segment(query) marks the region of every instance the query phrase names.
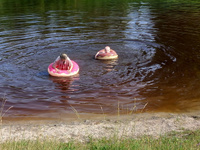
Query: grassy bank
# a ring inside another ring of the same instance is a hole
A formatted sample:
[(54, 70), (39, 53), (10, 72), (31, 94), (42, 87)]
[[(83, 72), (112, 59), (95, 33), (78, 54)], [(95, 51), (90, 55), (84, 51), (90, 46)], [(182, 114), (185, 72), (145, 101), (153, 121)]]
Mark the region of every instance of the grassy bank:
[(20, 150), (24, 149), (29, 150), (41, 150), (39, 149), (46, 150), (89, 150), (87, 149), (96, 150), (129, 150), (127, 149), (134, 150), (187, 150), (195, 150), (200, 149), (200, 130), (195, 131), (173, 132), (167, 134), (159, 137), (158, 138), (154, 138), (149, 136), (143, 136), (137, 139), (133, 139), (129, 138), (128, 139), (122, 138), (124, 139), (118, 139), (114, 137), (111, 139), (101, 139), (97, 140), (90, 138), (86, 143), (76, 142), (63, 143), (55, 140), (51, 140), (45, 139), (46, 140), (26, 141), (22, 140), (24, 141), (13, 142), (9, 141), (0, 145), (0, 149), (3, 150)]

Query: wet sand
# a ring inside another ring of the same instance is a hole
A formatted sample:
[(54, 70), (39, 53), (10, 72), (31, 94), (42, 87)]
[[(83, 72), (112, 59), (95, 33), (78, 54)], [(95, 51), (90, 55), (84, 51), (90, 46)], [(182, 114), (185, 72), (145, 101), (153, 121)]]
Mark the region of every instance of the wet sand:
[(146, 135), (150, 135), (155, 137), (155, 138), (160, 136), (171, 131), (176, 131), (193, 130), (200, 129), (200, 112), (195, 112), (191, 113), (184, 113), (180, 114), (170, 113), (148, 113), (136, 114), (121, 116), (101, 116), (91, 117), (87, 119), (83, 117), (71, 119), (71, 120), (64, 119), (52, 120), (27, 120), (15, 121), (3, 120), (0, 131), (1, 136), (0, 141), (4, 142), (7, 140), (19, 140), (24, 139), (28, 140), (45, 139), (54, 139), (63, 142), (68, 142), (74, 140), (76, 141), (87, 142), (91, 137), (97, 139), (105, 137), (108, 138), (116, 137), (123, 138), (130, 137), (136, 138), (140, 136)]

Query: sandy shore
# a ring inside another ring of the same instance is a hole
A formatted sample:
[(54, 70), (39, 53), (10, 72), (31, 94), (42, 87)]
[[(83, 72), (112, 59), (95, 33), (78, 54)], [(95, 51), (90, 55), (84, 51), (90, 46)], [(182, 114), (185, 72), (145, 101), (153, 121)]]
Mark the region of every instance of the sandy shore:
[(97, 138), (118, 136), (119, 138), (132, 137), (136, 138), (136, 137), (144, 135), (151, 135), (157, 137), (171, 131), (182, 131), (187, 129), (190, 130), (200, 129), (200, 111), (195, 113), (174, 114), (172, 113), (150, 113), (134, 114), (130, 116), (98, 117), (90, 119), (77, 119), (69, 121), (63, 120), (36, 121), (32, 120), (27, 121), (7, 122), (2, 124), (0, 131), (1, 132), (0, 141), (3, 142), (7, 140), (19, 140), (24, 139), (29, 140), (34, 140), (40, 138), (55, 139), (63, 142), (67, 142), (73, 140), (80, 141), (84, 142), (89, 140), (90, 137)]

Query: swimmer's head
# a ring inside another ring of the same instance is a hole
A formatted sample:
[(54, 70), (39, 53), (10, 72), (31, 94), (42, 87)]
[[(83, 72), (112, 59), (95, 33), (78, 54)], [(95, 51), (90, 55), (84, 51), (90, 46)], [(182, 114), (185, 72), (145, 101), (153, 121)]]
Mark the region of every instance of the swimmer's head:
[(67, 54), (63, 53), (60, 55), (60, 59), (65, 60), (67, 60), (68, 57)]
[(105, 47), (105, 52), (108, 53), (110, 53), (110, 47), (108, 46)]

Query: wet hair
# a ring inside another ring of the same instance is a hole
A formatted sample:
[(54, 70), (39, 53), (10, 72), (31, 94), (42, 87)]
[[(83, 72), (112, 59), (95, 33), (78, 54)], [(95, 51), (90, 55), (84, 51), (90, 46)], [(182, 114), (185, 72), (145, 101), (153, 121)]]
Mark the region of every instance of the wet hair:
[(60, 58), (66, 60), (68, 58), (67, 54), (63, 53), (60, 55)]

